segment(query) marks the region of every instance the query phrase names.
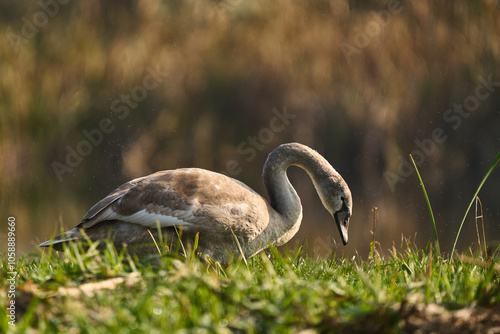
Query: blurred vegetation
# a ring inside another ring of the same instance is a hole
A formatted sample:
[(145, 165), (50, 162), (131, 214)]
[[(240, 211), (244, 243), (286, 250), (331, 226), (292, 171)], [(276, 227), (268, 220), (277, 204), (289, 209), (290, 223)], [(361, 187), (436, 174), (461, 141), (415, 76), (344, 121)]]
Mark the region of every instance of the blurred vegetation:
[[(238, 161), (237, 177), (262, 193), (261, 169), (266, 156), (278, 143), (299, 141), (320, 151), (348, 181), (355, 199), (348, 252), (366, 254), (371, 238), (371, 207), (378, 206), (379, 222), (376, 236), (385, 248), (401, 238), (418, 232), (417, 242), (424, 244), (432, 239), (432, 229), (415, 174), (391, 187), (384, 176), (388, 172), (397, 174), (402, 160), (418, 147), (414, 142), (430, 139), (434, 130), (441, 127), (447, 139), (420, 161), (420, 170), (434, 208), (443, 252), (449, 251), (460, 220), (473, 193), (500, 146), (500, 85), (495, 87), (460, 124), (443, 119), (447, 110), (475, 95), (482, 78), (500, 82), (500, 14), (498, 1), (307, 1), (188, 0), (182, 1), (77, 1), (60, 4), (54, 1), (44, 9), (38, 1), (0, 2), (0, 190), (2, 219), (10, 215), (16, 216), (19, 248), (30, 249), (37, 239), (44, 240), (62, 224), (67, 228), (76, 225), (86, 210), (124, 181), (159, 170), (193, 166), (228, 173), (228, 162)], [(290, 172), (304, 204), (304, 224), (296, 240), (309, 236), (309, 242), (331, 243), (325, 235), (339, 239), (332, 221), (301, 172)], [(498, 204), (499, 174), (494, 172), (481, 193), (488, 242), (500, 239), (500, 208)], [(58, 179), (53, 162), (66, 165), (68, 150), (84, 149), (85, 133), (95, 131), (107, 117), (110, 130), (85, 158)], [(477, 240), (472, 216), (460, 244), (463, 249)], [(268, 132), (277, 113), (295, 115), (278, 131)], [(153, 70), (164, 73), (155, 89), (144, 90)], [(241, 151), (254, 146), (255, 156)]]

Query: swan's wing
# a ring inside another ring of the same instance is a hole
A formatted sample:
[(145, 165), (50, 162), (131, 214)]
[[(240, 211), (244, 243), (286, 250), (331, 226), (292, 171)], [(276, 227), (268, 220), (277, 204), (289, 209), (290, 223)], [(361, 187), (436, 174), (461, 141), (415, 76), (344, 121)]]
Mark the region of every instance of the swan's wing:
[[(183, 225), (185, 229), (192, 225), (203, 224), (209, 221), (227, 221), (231, 214), (248, 216), (254, 210), (251, 208), (240, 210), (249, 200), (248, 196), (260, 196), (244, 184), (220, 174), (198, 169), (178, 169), (169, 171), (163, 171), (130, 181), (118, 188), (91, 208), (85, 215), (78, 226), (87, 228), (104, 221), (117, 220), (140, 225), (151, 228), (156, 228), (158, 222), (160, 227), (177, 226)], [(235, 207), (240, 209), (235, 211)]]

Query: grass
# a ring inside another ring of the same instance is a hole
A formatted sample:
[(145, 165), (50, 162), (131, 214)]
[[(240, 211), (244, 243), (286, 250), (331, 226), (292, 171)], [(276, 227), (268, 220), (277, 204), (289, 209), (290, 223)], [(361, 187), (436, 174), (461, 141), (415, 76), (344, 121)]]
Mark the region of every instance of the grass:
[[(479, 199), (478, 195), (481, 189), (492, 172), (500, 160), (500, 151), (499, 151), (489, 167), (488, 170), (481, 181), (473, 197), (472, 198), (459, 227), (453, 246), (452, 250), (450, 254), (450, 259), (452, 259), (455, 252), (456, 247), (460, 234), (469, 212), (475, 201), (476, 205), (476, 213), (475, 218), (476, 228), (478, 240), (478, 246), (481, 247), (480, 236), (479, 231), (477, 223), (478, 218), (481, 218), (485, 252), (484, 252), (486, 259), (488, 256), (486, 245), (486, 239), (484, 231), (484, 226), (482, 209), (482, 205)], [(410, 153), (410, 158), (412, 162), (419, 180), (428, 209), (434, 232), (435, 244), (436, 251), (440, 256), (439, 240), (437, 230), (436, 223), (431, 205), (424, 183), (420, 174), (417, 166), (411, 154)], [(477, 211), (478, 207), (477, 207), (479, 201), (481, 214), (478, 217)]]
[(453, 247), (450, 257), (452, 257), (456, 247), (460, 233), (464, 224), (468, 214), (481, 189), (489, 176), (500, 160), (500, 151), (499, 151), (496, 156), (482, 180), (475, 193), (465, 213), (459, 228), (457, 234)]
[(416, 164), (411, 154), (410, 153), (410, 158), (413, 164), (423, 192), (429, 212), (433, 228), (435, 241), (435, 248), (438, 255), (439, 257), (440, 253), (439, 240), (437, 230), (437, 228), (432, 208), (426, 189)]
[[(152, 265), (150, 261), (134, 261), (124, 252), (118, 253), (109, 242), (102, 252), (93, 243), (86, 251), (80, 243), (69, 244), (61, 255), (50, 252), (20, 258), (17, 264), (16, 327), (9, 326), (5, 307), (0, 308), (0, 332), (15, 331), (22, 332), (27, 328), (40, 333), (74, 332), (91, 333), (166, 332), (171, 333), (288, 332), (301, 329), (313, 329), (320, 333), (344, 330), (382, 329), (386, 332), (398, 332), (411, 326), (410, 318), (416, 311), (415, 305), (437, 304), (449, 310), (466, 307), (475, 304), (490, 308), (500, 304), (500, 280), (497, 267), (476, 257), (471, 261), (466, 257), (449, 261), (433, 253), (432, 248), (419, 249), (409, 240), (403, 240), (399, 248), (394, 247), (387, 256), (378, 252), (376, 259), (364, 261), (358, 257), (350, 259), (336, 256), (334, 252), (329, 258), (315, 259), (307, 256), (303, 248), (282, 255), (274, 248), (248, 260), (247, 265), (241, 260), (237, 260), (225, 268), (209, 259), (204, 263), (192, 250), (187, 257), (162, 254), (159, 265)], [(2, 270), (0, 287), (5, 291), (8, 270)], [(1, 294), (0, 303), (5, 306), (8, 302), (6, 294)], [(1, 265), (7, 269), (5, 258)]]

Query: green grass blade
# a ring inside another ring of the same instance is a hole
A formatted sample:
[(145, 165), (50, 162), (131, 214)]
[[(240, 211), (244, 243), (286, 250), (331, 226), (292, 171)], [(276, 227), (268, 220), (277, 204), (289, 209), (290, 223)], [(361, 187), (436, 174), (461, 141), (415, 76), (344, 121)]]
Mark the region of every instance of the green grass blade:
[(483, 178), (473, 197), (472, 198), (470, 203), (465, 214), (461, 223), (458, 231), (456, 237), (450, 256), (450, 261), (453, 257), (453, 256), (460, 233), (465, 221), (468, 214), (474, 202), (480, 191), (486, 180), (489, 176), (500, 160), (500, 151), (499, 151), (493, 162), (491, 164), (487, 172)]
[(196, 233), (193, 248), (192, 246), (191, 258), (194, 259), (196, 254), (196, 251), (198, 247), (199, 239), (199, 233)]
[(147, 230), (151, 237), (156, 247), (159, 254), (160, 256), (161, 254), (161, 252), (159, 247), (154, 237), (149, 229)]
[(439, 258), (440, 254), (440, 250), (438, 236), (436, 224), (429, 198), (428, 197), (425, 186), (421, 177), (419, 171), (413, 158), (411, 154), (410, 153), (410, 158), (413, 164), (420, 182), (421, 187), (427, 204), (433, 227), (436, 247), (436, 252)]
[(237, 237), (231, 227), (230, 229), (232, 234), (235, 240), (237, 247), (244, 262), (247, 268), (248, 270), (249, 268), (249, 266), (247, 260), (239, 242), (238, 238)]
[(163, 248), (165, 246), (165, 242), (164, 244), (162, 229), (159, 221), (157, 218), (156, 223), (156, 225), (159, 241)]
[(174, 228), (177, 235), (178, 242), (176, 252), (173, 254), (178, 254), (179, 245), (179, 243), (182, 249), (183, 253), (183, 254), (186, 258), (187, 257), (187, 253), (183, 244), (182, 239), (182, 233), (183, 227), (184, 226), (180, 225), (180, 233), (178, 230), (176, 226), (177, 225), (173, 225)]

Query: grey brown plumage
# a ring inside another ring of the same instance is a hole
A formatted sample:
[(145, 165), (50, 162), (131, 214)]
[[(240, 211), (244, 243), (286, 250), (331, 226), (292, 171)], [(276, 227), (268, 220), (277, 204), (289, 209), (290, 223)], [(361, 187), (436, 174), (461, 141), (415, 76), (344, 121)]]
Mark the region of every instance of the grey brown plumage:
[(288, 180), (285, 170), (292, 165), (299, 166), (308, 172), (324, 205), (336, 220), (343, 242), (347, 244), (347, 230), (352, 208), (351, 193), (345, 181), (321, 155), (306, 146), (296, 143), (280, 145), (269, 156), (264, 167), (263, 180), (270, 199), (270, 203), (242, 182), (218, 173), (196, 168), (185, 168), (159, 172), (125, 183), (96, 204), (87, 212), (75, 228), (41, 244), (42, 248), (53, 243), (56, 249), (64, 242), (81, 238), (81, 230), (92, 240), (101, 240), (110, 237), (118, 249), (127, 244), (130, 251), (140, 256), (158, 253), (152, 242), (150, 231), (158, 241), (157, 228), (158, 223), (168, 244), (176, 243), (178, 237), (173, 227), (182, 227), (183, 240), (190, 243), (199, 232), (198, 251), (222, 262), (229, 256), (240, 254), (233, 235), (236, 236), (246, 257), (250, 257), (267, 248), (269, 244), (282, 245), (292, 238), (299, 228), (302, 217), (302, 207), (298, 196)]

